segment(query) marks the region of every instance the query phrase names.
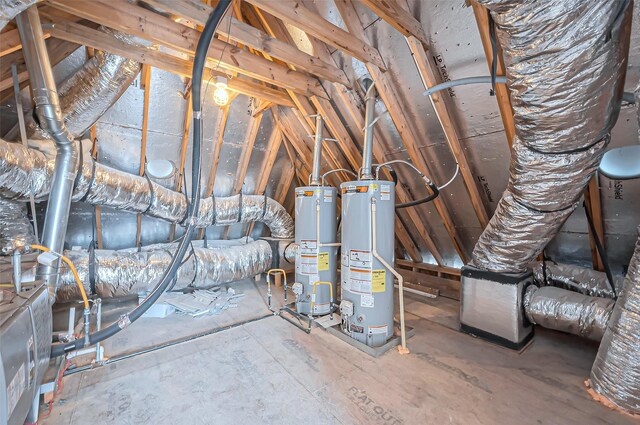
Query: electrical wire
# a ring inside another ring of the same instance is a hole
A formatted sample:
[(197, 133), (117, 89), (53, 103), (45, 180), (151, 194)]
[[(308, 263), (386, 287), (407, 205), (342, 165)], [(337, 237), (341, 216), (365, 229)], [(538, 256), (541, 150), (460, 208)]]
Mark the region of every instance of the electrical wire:
[(50, 253), (61, 259), (68, 266), (72, 273), (74, 277), (76, 283), (79, 289), (84, 305), (84, 309), (90, 309), (89, 302), (85, 289), (76, 269), (72, 261), (67, 257), (59, 253), (57, 253), (42, 245), (32, 244), (30, 247), (41, 251)]

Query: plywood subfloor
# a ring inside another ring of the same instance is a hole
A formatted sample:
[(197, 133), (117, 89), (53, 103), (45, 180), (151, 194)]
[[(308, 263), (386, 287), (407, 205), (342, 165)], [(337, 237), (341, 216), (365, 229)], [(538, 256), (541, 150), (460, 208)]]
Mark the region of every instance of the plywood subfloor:
[[(465, 424), (638, 424), (633, 420), (590, 400), (583, 386), (598, 347), (578, 338), (543, 330), (538, 333), (534, 343), (521, 355), (456, 332), (458, 303), (445, 299), (431, 300), (411, 295), (407, 301), (407, 320), (416, 330), (416, 336), (409, 341), (410, 355), (401, 357), (394, 349), (376, 360), (317, 328), (309, 336), (278, 317), (271, 317), (185, 343), (111, 364), (98, 369), (74, 374), (64, 378), (64, 388), (48, 418), (41, 420), (41, 424), (347, 424)], [(207, 323), (185, 318), (141, 320), (119, 336), (142, 347), (145, 343), (203, 328)], [(249, 294), (238, 310), (211, 319), (212, 324), (255, 317), (265, 312), (265, 306), (252, 282), (243, 282), (237, 286)], [(107, 351), (130, 350), (112, 341)]]

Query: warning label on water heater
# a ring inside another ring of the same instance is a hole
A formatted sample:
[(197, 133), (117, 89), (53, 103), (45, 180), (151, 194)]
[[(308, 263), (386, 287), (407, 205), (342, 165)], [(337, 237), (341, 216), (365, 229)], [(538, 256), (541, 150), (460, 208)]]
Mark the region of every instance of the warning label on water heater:
[(370, 251), (356, 250), (350, 250), (349, 257), (349, 290), (354, 293), (365, 294), (372, 294), (372, 256)]
[(299, 261), (297, 262), (297, 266), (299, 263), (298, 271), (300, 274), (309, 275), (318, 274), (318, 268), (317, 245), (316, 240), (301, 240), (299, 247)]

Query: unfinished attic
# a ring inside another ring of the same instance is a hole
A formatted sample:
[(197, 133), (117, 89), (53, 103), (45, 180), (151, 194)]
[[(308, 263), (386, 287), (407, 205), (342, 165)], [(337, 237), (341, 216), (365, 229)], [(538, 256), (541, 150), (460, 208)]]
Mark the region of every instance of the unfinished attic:
[(0, 424), (371, 424), (384, 425), (465, 424), (638, 424), (640, 407), (640, 1), (613, 0), (0, 0)]

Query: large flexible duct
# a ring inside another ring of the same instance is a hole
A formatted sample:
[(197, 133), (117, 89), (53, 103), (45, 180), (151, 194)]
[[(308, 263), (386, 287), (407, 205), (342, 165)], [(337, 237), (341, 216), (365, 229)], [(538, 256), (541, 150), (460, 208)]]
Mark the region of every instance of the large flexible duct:
[(22, 12), (27, 9), (41, 0), (0, 0), (0, 31), (13, 19)]
[(555, 287), (550, 286), (539, 288), (531, 284), (526, 290), (524, 300), (524, 308), (527, 319), (532, 323), (551, 329), (569, 333), (598, 341), (602, 339), (612, 312), (615, 300), (606, 298), (594, 297)]
[[(640, 225), (638, 230), (638, 238), (622, 289), (614, 310), (607, 330), (604, 336), (591, 372), (590, 383), (593, 390), (607, 402), (634, 414), (640, 415)], [(638, 110), (638, 122), (640, 127), (640, 85), (639, 83), (635, 93)], [(640, 128), (638, 134), (640, 141)]]
[(0, 253), (7, 256), (17, 249), (21, 249), (32, 244), (37, 243), (31, 222), (26, 215), (25, 204), (0, 198)]
[[(574, 291), (586, 295), (614, 299), (616, 296), (612, 289), (605, 273), (572, 265), (547, 262), (538, 262), (533, 268), (534, 279), (539, 286), (555, 286)], [(614, 279), (614, 284), (617, 294), (622, 286), (623, 278)]]
[(609, 140), (609, 133), (618, 116), (626, 68), (632, 10), (631, 1), (601, 0), (524, 2), (517, 0), (478, 0), (488, 7), (496, 23), (497, 33), (503, 50), (516, 130), (513, 145), (509, 184), (490, 222), (474, 248), (471, 264), (478, 268), (495, 272), (522, 272), (555, 235), (576, 206), (585, 186), (597, 168)]
[[(187, 201), (184, 194), (166, 188), (146, 178), (134, 175), (97, 163), (90, 155), (84, 154), (81, 171), (76, 170), (76, 184), (73, 195), (73, 201), (81, 201), (131, 212), (144, 214), (174, 223), (182, 223), (187, 213)], [(273, 237), (285, 239), (293, 237), (293, 221), (282, 205), (271, 198), (259, 195), (237, 195), (229, 197), (209, 197), (201, 200), (196, 225), (202, 227), (259, 221), (265, 223), (270, 229)], [(6, 198), (12, 199), (27, 200), (33, 187), (35, 200), (44, 200), (48, 196), (53, 168), (50, 159), (40, 150), (30, 149), (15, 143), (8, 143), (0, 140), (0, 194)], [(45, 147), (40, 147), (44, 152), (49, 150)], [(52, 142), (40, 141), (41, 145)]]
[[(75, 250), (65, 251), (65, 255), (73, 262), (88, 294), (94, 294), (102, 298), (142, 293), (153, 289), (160, 279), (175, 253), (177, 243), (152, 245), (139, 252), (133, 249), (115, 251), (105, 250), (94, 250), (92, 269), (94, 285), (89, 277), (91, 256), (89, 252)], [(264, 240), (259, 240), (241, 244), (204, 248), (201, 241), (194, 241), (190, 252), (179, 269), (173, 289), (196, 288), (207, 288), (221, 284), (248, 278), (267, 271), (272, 265), (272, 246)], [(71, 273), (67, 271), (60, 275), (57, 297), (59, 301), (78, 300), (80, 296), (78, 288)]]

